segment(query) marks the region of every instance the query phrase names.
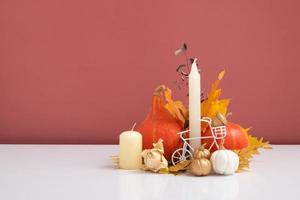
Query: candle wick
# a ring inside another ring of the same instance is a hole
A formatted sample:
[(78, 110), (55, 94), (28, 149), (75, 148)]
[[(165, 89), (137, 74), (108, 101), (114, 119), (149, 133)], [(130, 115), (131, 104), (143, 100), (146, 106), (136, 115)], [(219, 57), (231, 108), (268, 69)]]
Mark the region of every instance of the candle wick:
[(132, 131), (133, 131), (136, 125), (136, 122), (135, 122), (131, 130)]

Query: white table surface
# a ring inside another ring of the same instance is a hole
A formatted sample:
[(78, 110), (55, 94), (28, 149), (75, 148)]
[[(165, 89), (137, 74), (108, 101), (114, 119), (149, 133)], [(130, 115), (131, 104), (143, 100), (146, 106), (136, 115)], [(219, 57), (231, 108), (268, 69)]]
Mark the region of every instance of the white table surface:
[(186, 175), (170, 175), (147, 173), (140, 171), (115, 170), (109, 156), (118, 154), (118, 146), (114, 145), (0, 145), (0, 200), (93, 200), (124, 199), (128, 200), (167, 199), (175, 200), (196, 199), (215, 199), (219, 200), (228, 199), (252, 199), (300, 199), (300, 145), (276, 145), (273, 150), (263, 150), (261, 155), (254, 158), (251, 167), (251, 171), (240, 173), (230, 176), (217, 176), (197, 177)]

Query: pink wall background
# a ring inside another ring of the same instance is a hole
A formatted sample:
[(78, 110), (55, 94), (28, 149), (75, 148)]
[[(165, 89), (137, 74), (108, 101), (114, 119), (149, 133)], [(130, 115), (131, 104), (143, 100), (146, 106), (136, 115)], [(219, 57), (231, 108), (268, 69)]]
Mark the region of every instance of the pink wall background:
[(183, 62), (182, 58), (174, 57), (173, 52), (184, 40), (188, 43), (191, 56), (198, 56), (202, 70), (203, 89), (207, 91), (220, 70), (226, 69), (227, 73), (221, 85), (223, 89), (223, 96), (232, 98), (230, 109), (233, 113), (231, 120), (247, 127), (251, 126), (253, 134), (262, 136), (274, 143), (300, 143), (299, 106), (299, 63), (300, 41), (299, 14), (300, 4), (298, 0), (260, 0), (242, 1), (238, 0), (216, 1), (205, 1), (195, 0), (191, 1), (89, 0), (56, 0), (48, 1), (26, 0), (1, 0), (0, 5), (0, 143), (116, 143), (120, 132), (131, 127), (135, 121), (140, 122), (148, 111), (153, 90), (157, 85), (164, 83), (173, 88), (178, 98), (185, 98), (184, 94), (176, 89), (173, 82), (179, 80), (175, 71), (176, 65)]

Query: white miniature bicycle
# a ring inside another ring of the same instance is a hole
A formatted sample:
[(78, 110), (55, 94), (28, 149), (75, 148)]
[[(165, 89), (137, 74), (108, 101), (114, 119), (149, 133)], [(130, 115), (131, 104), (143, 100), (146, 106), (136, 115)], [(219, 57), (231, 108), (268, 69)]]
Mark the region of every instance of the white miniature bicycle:
[(211, 127), (213, 126), (211, 125), (212, 121), (211, 118), (207, 117), (204, 117), (199, 121), (202, 122), (208, 123), (212, 136), (202, 136), (190, 138), (185, 138), (183, 135), (191, 130), (187, 130), (177, 133), (181, 136), (180, 137), (183, 142), (183, 147), (178, 149), (173, 152), (171, 160), (173, 165), (175, 165), (180, 162), (190, 159), (192, 159), (194, 150), (192, 146), (187, 142), (193, 140), (209, 139), (213, 139), (213, 141), (208, 149), (209, 151), (215, 144), (218, 149), (219, 149), (219, 145), (217, 141), (218, 139), (222, 139), (226, 137), (227, 132), (226, 130), (226, 126)]

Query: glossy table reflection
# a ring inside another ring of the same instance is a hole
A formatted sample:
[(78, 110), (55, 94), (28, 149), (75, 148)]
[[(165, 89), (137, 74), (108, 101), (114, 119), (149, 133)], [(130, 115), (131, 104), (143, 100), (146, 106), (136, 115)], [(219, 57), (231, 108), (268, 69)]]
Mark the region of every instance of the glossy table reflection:
[(300, 164), (300, 145), (276, 145), (273, 150), (264, 150), (261, 155), (254, 158), (252, 164), (251, 171), (228, 176), (217, 176), (197, 177), (186, 175), (166, 175), (114, 169), (109, 157), (118, 153), (118, 146), (114, 145), (0, 145), (0, 197), (4, 200), (77, 200), (95, 200), (116, 199), (125, 200), (170, 199), (174, 200), (195, 199), (215, 199), (219, 200), (228, 199), (299, 199), (300, 193), (300, 174), (299, 170)]

